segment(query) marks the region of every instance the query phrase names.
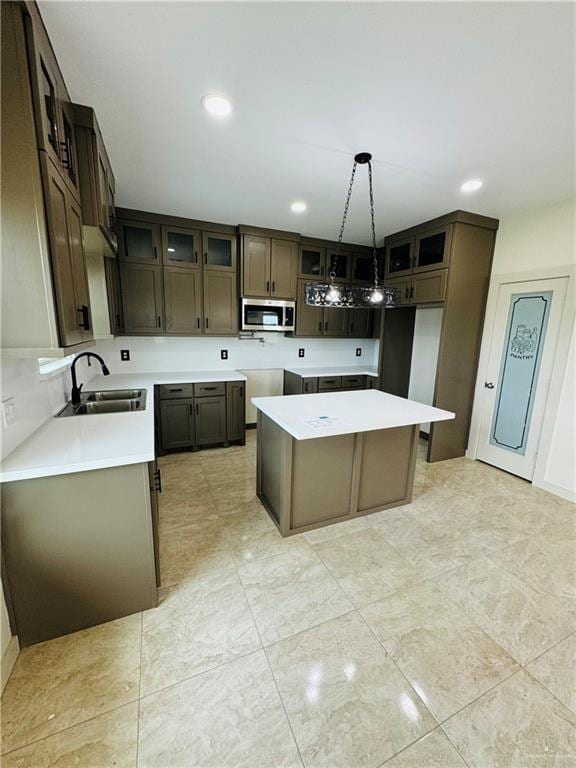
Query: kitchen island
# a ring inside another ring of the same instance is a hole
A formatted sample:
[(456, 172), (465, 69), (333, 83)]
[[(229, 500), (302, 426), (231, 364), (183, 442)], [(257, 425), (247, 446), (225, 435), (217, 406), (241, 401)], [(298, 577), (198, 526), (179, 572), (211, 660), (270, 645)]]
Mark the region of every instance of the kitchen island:
[(411, 502), (419, 428), (421, 423), (454, 419), (453, 413), (372, 389), (371, 390), (256, 398), (251, 400), (258, 412), (257, 449), (257, 493), (283, 537)]

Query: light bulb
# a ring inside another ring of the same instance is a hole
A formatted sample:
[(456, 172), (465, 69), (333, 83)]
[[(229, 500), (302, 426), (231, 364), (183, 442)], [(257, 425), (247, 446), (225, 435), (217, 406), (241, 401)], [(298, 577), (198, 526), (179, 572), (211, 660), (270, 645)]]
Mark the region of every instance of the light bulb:
[(341, 296), (340, 290), (333, 285), (329, 290), (326, 296), (326, 300), (332, 303), (335, 303), (340, 300)]
[(207, 112), (212, 115), (219, 118), (224, 118), (229, 116), (233, 109), (231, 102), (223, 96), (212, 94), (208, 94), (202, 98), (202, 104)]
[(382, 302), (384, 298), (383, 292), (376, 287), (374, 287), (371, 292), (370, 297), (370, 301), (374, 304), (378, 304)]

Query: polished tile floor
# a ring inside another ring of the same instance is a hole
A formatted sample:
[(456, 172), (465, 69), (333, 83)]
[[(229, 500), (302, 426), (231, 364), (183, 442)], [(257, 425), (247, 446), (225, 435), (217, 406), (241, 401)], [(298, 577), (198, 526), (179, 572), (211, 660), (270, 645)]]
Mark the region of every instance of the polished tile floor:
[(163, 478), (160, 519), (162, 586), (158, 608), (23, 650), (3, 697), (2, 742), (3, 768), (112, 768), (224, 768), (337, 767), (438, 768), (570, 768), (576, 766), (576, 519), (574, 506), (484, 464), (463, 459), (429, 465), (419, 456), (413, 504), (282, 540), (255, 496), (255, 432), (249, 432), (246, 446), (169, 456), (160, 460)]

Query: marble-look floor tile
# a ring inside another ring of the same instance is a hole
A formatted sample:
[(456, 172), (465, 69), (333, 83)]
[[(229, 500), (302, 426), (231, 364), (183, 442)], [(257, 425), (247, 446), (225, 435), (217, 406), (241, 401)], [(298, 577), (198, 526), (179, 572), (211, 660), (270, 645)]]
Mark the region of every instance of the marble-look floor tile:
[(311, 549), (308, 541), (301, 535), (286, 537), (282, 536), (264, 508), (255, 506), (249, 510), (232, 513), (221, 518), (223, 529), (237, 563), (244, 564), (298, 549)]
[(385, 763), (386, 768), (467, 768), (466, 764), (455, 748), (439, 727)]
[(142, 699), (141, 704), (139, 739), (139, 768), (256, 768), (301, 768), (302, 764), (283, 708), (267, 662), (263, 652), (259, 651)]
[(265, 559), (249, 565), (241, 566), (238, 570), (259, 631), (264, 643), (268, 644), (311, 627), (352, 610), (353, 606), (326, 568), (313, 551), (296, 550)]
[(136, 768), (137, 752), (138, 712), (139, 706), (137, 701), (71, 727), (1, 757), (2, 768), (106, 768), (114, 766), (121, 768)]
[(364, 607), (361, 612), (385, 648), (435, 717), (440, 721), (445, 719), (519, 669), (519, 665), (493, 640), (459, 608), (450, 602), (440, 590), (429, 583), (402, 590), (385, 599)]
[(522, 671), (505, 681), (444, 723), (442, 727), (471, 768), (525, 768), (532, 765), (541, 768), (553, 768), (576, 765), (576, 716), (526, 672)]
[(574, 601), (540, 593), (507, 571), (497, 566), (488, 559), (484, 558), (434, 579), (448, 597), (458, 605), (488, 634), (523, 665), (532, 660), (576, 629), (576, 605)]
[(169, 586), (184, 581), (209, 575), (215, 572), (225, 570), (235, 566), (232, 553), (218, 519), (197, 519), (194, 523), (172, 529), (163, 533), (160, 539), (160, 550), (159, 555), (162, 586)]
[(436, 726), (436, 722), (412, 690), (358, 614), (353, 613), (330, 621), (272, 645), (266, 651), (292, 726), (305, 766), (330, 768), (354, 766), (376, 767), (388, 758)]
[(314, 545), (315, 550), (345, 592), (357, 607), (381, 598), (396, 591), (401, 588), (422, 578), (406, 559), (402, 557), (387, 542), (381, 532), (373, 527), (354, 534), (324, 541)]
[(364, 516), (353, 519), (344, 521), (309, 531), (302, 534), (311, 544), (317, 544), (321, 542), (326, 541), (343, 536), (347, 536), (367, 529), (369, 524), (368, 521), (369, 516)]
[(490, 555), (490, 560), (526, 583), (538, 592), (555, 596), (576, 599), (576, 542), (569, 537), (570, 529), (561, 529), (545, 532)]
[(258, 498), (254, 496), (247, 501), (241, 501), (231, 496), (214, 496), (214, 501), (218, 514), (221, 518), (225, 518), (230, 515), (235, 516), (244, 513), (249, 516), (256, 511), (261, 512), (263, 508), (262, 504)]
[(559, 643), (527, 666), (526, 670), (576, 714), (576, 635), (574, 634)]
[(138, 698), (139, 688), (142, 618), (140, 613), (23, 649), (19, 655), (2, 697), (2, 752), (10, 751), (101, 714)]
[(207, 520), (211, 519), (215, 521), (219, 518), (216, 507), (213, 501), (205, 501), (198, 503), (190, 503), (166, 505), (160, 505), (159, 510), (159, 528), (161, 533), (168, 532), (173, 529), (193, 524), (199, 520)]
[(236, 571), (230, 570), (213, 574), (203, 579), (184, 583), (161, 591), (161, 601), (159, 606), (144, 613), (143, 617), (141, 690), (143, 696), (260, 648), (261, 642)]

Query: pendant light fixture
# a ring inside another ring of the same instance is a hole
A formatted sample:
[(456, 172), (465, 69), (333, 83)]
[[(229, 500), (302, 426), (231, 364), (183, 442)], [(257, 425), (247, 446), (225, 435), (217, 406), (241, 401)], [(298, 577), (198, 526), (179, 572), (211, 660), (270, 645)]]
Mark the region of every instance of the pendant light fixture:
[[(350, 308), (367, 308), (384, 307), (389, 308), (398, 306), (400, 298), (398, 290), (380, 285), (379, 277), (375, 230), (371, 154), (365, 152), (355, 155), (336, 251), (330, 265), (329, 282), (305, 283), (305, 304), (313, 306), (321, 307)], [(373, 286), (365, 287), (339, 284), (335, 282), (339, 251), (342, 241), (355, 177), (356, 169), (359, 164), (368, 166), (373, 260)]]

